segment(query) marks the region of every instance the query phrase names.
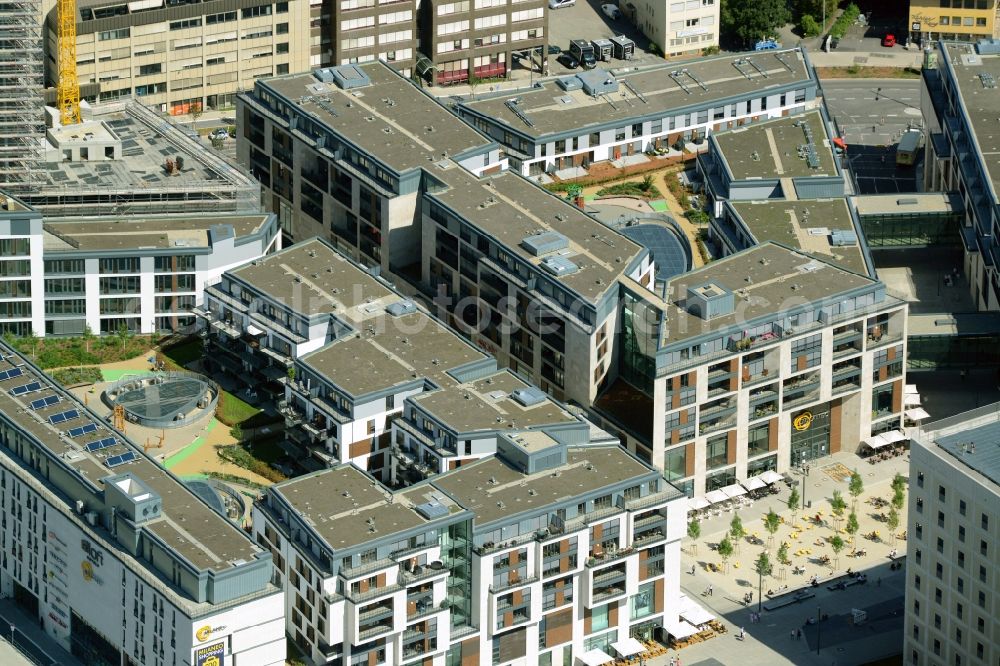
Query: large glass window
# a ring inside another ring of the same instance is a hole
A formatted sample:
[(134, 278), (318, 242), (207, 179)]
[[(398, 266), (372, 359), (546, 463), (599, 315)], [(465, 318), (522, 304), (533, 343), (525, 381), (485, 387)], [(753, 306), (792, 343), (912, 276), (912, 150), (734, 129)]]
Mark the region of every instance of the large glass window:
[(873, 418), (878, 418), (893, 413), (893, 384), (886, 384), (874, 388), (872, 392), (872, 402)]
[(665, 456), (665, 475), (668, 481), (673, 481), (687, 476), (686, 470), (687, 468), (687, 447), (684, 445), (666, 451)]
[(608, 628), (609, 618), (609, 605), (603, 605), (593, 608), (591, 616), (591, 631), (594, 632), (600, 631)]
[(767, 452), (769, 443), (770, 423), (764, 423), (749, 428), (748, 435), (748, 445), (747, 443), (748, 456), (751, 457)]
[(706, 467), (709, 471), (727, 465), (728, 434), (722, 434), (708, 439), (706, 445)]
[(654, 584), (651, 582), (639, 586), (638, 591), (631, 599), (631, 620), (637, 620), (653, 613)]
[(727, 486), (736, 482), (735, 467), (729, 467), (729, 468), (714, 472), (706, 475), (706, 492)]

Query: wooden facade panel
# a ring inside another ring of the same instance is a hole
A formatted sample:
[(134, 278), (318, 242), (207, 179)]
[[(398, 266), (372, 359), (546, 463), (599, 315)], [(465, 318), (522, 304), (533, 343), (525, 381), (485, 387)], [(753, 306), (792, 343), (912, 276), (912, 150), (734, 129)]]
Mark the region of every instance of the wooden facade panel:
[(572, 641), (572, 632), (573, 608), (569, 608), (546, 615), (546, 641), (545, 646), (548, 648)]
[(685, 476), (690, 476), (694, 474), (695, 460), (695, 443), (690, 443), (686, 445), (685, 466)]
[(840, 400), (836, 400), (831, 404), (830, 411), (830, 454), (839, 452), (841, 449), (842, 425), (842, 406)]
[(779, 444), (779, 420), (777, 416), (769, 420), (768, 443), (768, 451), (777, 451)]
[(349, 454), (352, 458), (368, 454), (372, 452), (372, 440), (369, 438), (352, 443), (349, 447)]

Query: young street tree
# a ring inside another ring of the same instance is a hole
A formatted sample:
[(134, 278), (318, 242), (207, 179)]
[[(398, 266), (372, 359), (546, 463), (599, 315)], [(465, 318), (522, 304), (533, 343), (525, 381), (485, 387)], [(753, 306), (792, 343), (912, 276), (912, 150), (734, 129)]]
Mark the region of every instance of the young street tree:
[(780, 519), (777, 513), (771, 509), (766, 515), (763, 520), (763, 525), (769, 534), (768, 541), (768, 550), (773, 546), (774, 536), (778, 530), (780, 525)]
[(739, 552), (740, 544), (746, 533), (741, 520), (738, 514), (736, 514), (731, 521), (729, 535), (735, 544), (737, 552)]
[(856, 508), (859, 497), (863, 494), (864, 488), (863, 479), (856, 469), (854, 470), (851, 475), (848, 488), (849, 493), (852, 497), (852, 511), (856, 511)]
[(800, 495), (797, 487), (793, 485), (787, 503), (788, 507), (793, 513), (797, 521), (800, 504)]
[(783, 565), (787, 566), (790, 562), (788, 555), (788, 544), (784, 542), (779, 546), (777, 553), (777, 560)]
[(846, 503), (843, 498), (841, 493), (838, 489), (833, 491), (833, 496), (830, 501), (831, 509), (838, 523), (842, 518), (846, 507)]
[(762, 592), (762, 582), (763, 578), (771, 575), (773, 568), (769, 557), (766, 551), (762, 551), (755, 562), (754, 567), (759, 576), (758, 589), (758, 612), (761, 612)]
[(733, 555), (733, 546), (727, 535), (717, 546), (717, 551), (723, 562), (723, 573), (727, 570), (728, 559)]
[(696, 540), (700, 537), (701, 533), (700, 522), (696, 517), (688, 523), (687, 530), (687, 535), (692, 541), (692, 546), (694, 553), (697, 553), (697, 544)]
[(720, 8), (722, 30), (726, 38), (742, 46), (752, 47), (755, 41), (773, 36), (776, 29), (791, 21), (791, 13), (788, 8), (787, 0), (723, 0)]
[(856, 512), (852, 511), (849, 515), (846, 523), (845, 530), (851, 538), (851, 545), (854, 546), (854, 538), (860, 528)]
[(833, 564), (835, 569), (837, 567), (839, 559), (839, 553), (844, 549), (845, 543), (839, 535), (835, 535), (831, 541), (831, 546), (834, 552), (834, 560)]
[(896, 538), (897, 538), (896, 531), (899, 528), (900, 520), (899, 514), (894, 506), (890, 510), (887, 516), (886, 525), (890, 532), (892, 539), (892, 545), (895, 546)]

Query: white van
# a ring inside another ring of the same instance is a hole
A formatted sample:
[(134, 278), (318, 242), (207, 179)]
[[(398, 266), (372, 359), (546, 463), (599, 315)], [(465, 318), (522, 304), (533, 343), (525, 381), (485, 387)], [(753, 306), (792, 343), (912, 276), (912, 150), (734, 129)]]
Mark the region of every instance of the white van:
[(563, 8), (574, 6), (576, 4), (576, 0), (548, 0), (548, 5), (551, 10)]

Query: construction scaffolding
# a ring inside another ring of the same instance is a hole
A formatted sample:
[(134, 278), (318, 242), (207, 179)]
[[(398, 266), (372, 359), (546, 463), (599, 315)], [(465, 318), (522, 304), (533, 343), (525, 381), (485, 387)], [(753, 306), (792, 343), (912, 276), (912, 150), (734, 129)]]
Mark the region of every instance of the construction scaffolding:
[(45, 123), (43, 103), (44, 67), (42, 40), (41, 0), (0, 0), (0, 188), (16, 194), (31, 190), (47, 180), (45, 173), (37, 169), (44, 151)]

